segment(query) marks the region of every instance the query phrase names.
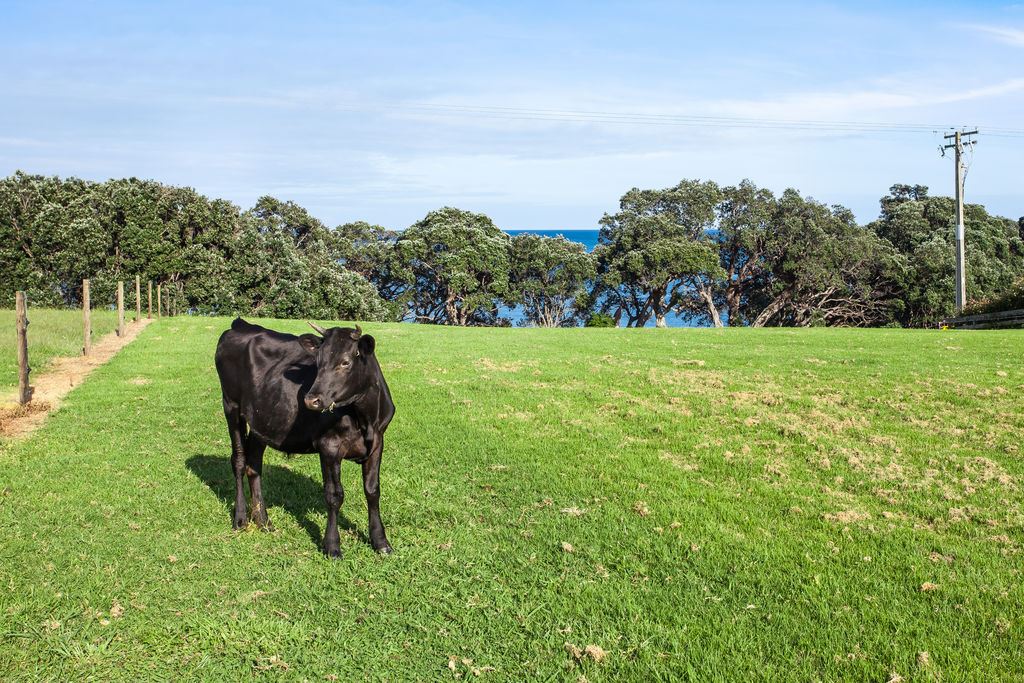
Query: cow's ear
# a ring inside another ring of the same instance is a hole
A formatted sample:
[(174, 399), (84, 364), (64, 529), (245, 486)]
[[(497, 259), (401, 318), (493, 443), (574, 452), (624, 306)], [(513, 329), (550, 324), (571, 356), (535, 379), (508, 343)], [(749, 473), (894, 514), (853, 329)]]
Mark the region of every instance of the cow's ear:
[(358, 345), (360, 353), (364, 354), (368, 356), (373, 355), (375, 348), (375, 340), (373, 336), (369, 335), (362, 335), (359, 339)]
[(319, 347), (322, 342), (322, 338), (312, 334), (303, 334), (298, 337), (299, 342), (305, 349), (311, 353), (316, 353)]

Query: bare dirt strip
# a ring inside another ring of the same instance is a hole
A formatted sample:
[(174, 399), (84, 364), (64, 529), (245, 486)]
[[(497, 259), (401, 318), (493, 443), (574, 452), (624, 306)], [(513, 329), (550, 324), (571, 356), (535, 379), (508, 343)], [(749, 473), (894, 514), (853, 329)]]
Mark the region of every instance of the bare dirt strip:
[(81, 384), (93, 370), (109, 361), (119, 350), (135, 339), (138, 335), (153, 320), (143, 319), (137, 322), (126, 324), (125, 335), (120, 338), (114, 331), (92, 345), (90, 356), (54, 358), (46, 372), (31, 378), (32, 398), (29, 404), (22, 406), (17, 404), (16, 391), (0, 397), (0, 437), (17, 437), (29, 434), (41, 425), (49, 413), (59, 408), (64, 397), (75, 387)]

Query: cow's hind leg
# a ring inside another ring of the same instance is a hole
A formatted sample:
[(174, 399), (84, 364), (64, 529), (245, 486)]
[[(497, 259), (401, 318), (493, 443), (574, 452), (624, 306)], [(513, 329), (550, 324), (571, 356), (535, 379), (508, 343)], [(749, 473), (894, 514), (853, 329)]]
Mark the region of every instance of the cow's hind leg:
[(235, 505), (232, 524), (234, 529), (242, 529), (248, 525), (247, 505), (243, 487), (243, 481), (246, 465), (245, 442), (246, 424), (237, 405), (225, 401), (224, 407), (232, 448), (232, 454), (231, 461), (236, 487)]
[(253, 520), (260, 529), (268, 530), (272, 528), (270, 524), (261, 488), (262, 466), (266, 445), (257, 439), (254, 434), (249, 434), (245, 441), (246, 471), (249, 480)]

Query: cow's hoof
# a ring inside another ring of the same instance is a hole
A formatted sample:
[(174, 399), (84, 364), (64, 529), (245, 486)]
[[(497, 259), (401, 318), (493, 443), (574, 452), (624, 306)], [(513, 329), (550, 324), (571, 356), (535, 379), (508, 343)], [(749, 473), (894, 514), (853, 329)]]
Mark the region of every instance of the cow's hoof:
[(249, 520), (245, 517), (235, 517), (233, 520), (233, 529), (237, 531), (246, 529), (249, 524)]
[(375, 552), (380, 555), (390, 555), (394, 553), (393, 548), (389, 544), (385, 544), (385, 545), (375, 548)]
[(329, 558), (327, 559), (336, 560), (341, 559), (342, 555), (340, 549), (325, 549), (324, 553)]
[(262, 531), (267, 532), (272, 532), (275, 530), (272, 524), (269, 519), (264, 519), (260, 520), (256, 520), (256, 524), (258, 528)]

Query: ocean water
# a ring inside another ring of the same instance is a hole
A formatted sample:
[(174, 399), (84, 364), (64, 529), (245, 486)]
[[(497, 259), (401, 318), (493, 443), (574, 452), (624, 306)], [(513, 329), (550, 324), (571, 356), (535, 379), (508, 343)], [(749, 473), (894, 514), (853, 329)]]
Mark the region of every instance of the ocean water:
[(534, 234), (546, 237), (564, 237), (569, 240), (581, 243), (586, 247), (587, 251), (591, 251), (597, 246), (598, 242), (599, 230), (595, 229), (590, 229), (586, 230), (509, 230), (505, 232), (513, 236), (525, 233)]
[[(536, 234), (547, 237), (556, 237), (561, 236), (584, 245), (588, 251), (592, 251), (598, 244), (599, 229), (589, 229), (587, 230), (506, 230), (508, 234), (513, 236), (524, 233)], [(694, 327), (699, 325), (688, 316), (680, 316), (672, 312), (666, 319), (667, 325), (673, 327)], [(510, 319), (514, 325), (518, 326), (524, 318), (521, 307), (503, 308), (500, 314)], [(646, 325), (653, 328), (656, 324), (652, 320)]]

